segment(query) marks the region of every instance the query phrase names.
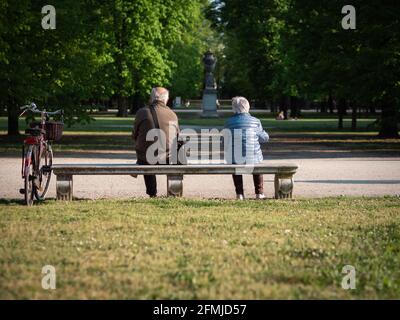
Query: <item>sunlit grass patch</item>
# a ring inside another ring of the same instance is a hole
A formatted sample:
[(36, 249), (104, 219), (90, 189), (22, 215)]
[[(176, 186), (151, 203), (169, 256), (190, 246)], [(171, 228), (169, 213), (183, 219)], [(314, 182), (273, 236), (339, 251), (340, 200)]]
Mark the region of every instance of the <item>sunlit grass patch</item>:
[[(272, 298), (400, 298), (400, 289), (398, 264), (400, 260), (399, 208), (400, 199), (396, 197), (374, 198), (341, 198), (302, 199), (287, 201), (248, 201), (240, 202), (224, 200), (160, 199), (113, 200), (61, 202), (49, 201), (28, 209), (17, 202), (4, 200), (0, 202), (0, 298), (225, 298), (229, 299)], [(54, 265), (57, 273), (57, 290), (47, 292), (41, 288), (41, 267), (47, 264)], [(348, 291), (341, 289), (342, 267), (349, 264), (357, 269), (357, 289)]]

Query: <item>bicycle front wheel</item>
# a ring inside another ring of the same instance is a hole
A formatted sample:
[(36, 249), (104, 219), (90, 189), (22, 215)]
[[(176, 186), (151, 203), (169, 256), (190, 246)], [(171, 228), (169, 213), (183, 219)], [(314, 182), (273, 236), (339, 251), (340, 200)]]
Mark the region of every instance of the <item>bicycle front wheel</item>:
[(53, 158), (53, 154), (52, 149), (50, 144), (47, 144), (46, 149), (42, 153), (41, 158), (39, 162), (39, 170), (37, 179), (39, 180), (37, 186), (34, 186), (34, 194), (36, 199), (40, 201), (45, 200), (46, 195), (48, 191), (52, 174), (51, 169)]

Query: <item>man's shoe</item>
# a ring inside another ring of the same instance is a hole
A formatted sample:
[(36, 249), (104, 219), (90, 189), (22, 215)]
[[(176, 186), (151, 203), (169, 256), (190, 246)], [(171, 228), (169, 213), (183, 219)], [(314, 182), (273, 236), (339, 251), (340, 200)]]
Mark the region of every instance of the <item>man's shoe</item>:
[(256, 194), (256, 199), (259, 200), (265, 200), (266, 198), (266, 197), (263, 193), (261, 194)]
[(149, 195), (150, 198), (157, 198), (157, 195)]
[(237, 194), (236, 197), (237, 200), (242, 201), (244, 200), (244, 195), (242, 194)]

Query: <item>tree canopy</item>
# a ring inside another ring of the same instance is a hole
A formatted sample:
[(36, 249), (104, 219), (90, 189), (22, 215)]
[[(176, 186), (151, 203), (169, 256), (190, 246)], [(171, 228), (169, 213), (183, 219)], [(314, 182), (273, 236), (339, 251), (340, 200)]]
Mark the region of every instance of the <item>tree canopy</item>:
[(33, 0), (0, 0), (0, 103), (8, 108), (9, 134), (18, 133), (18, 106), (33, 100), (47, 107), (62, 107), (66, 110), (68, 122), (87, 121), (86, 104), (96, 101), (111, 101), (118, 107), (118, 116), (127, 116), (128, 109), (135, 110), (144, 104), (152, 86), (161, 85), (169, 88), (173, 97), (193, 98), (200, 95), (203, 75), (201, 57), (205, 50), (211, 47), (218, 57), (216, 75), (222, 97), (244, 95), (255, 100), (260, 108), (277, 101), (281, 106), (293, 101), (337, 101), (340, 110), (350, 105), (357, 114), (357, 108), (373, 106), (381, 109), (380, 132), (381, 137), (398, 137), (398, 119), (400, 100), (400, 53), (399, 26), (400, 8), (398, 1), (354, 0), (352, 4), (356, 11), (356, 29), (342, 29), (342, 9), (348, 2), (341, 0), (332, 1), (284, 0), (192, 0), (84, 0), (80, 1), (54, 0), (52, 4), (56, 10), (56, 30), (44, 30), (41, 25), (43, 4)]
[(396, 1), (356, 0), (351, 3), (356, 8), (356, 29), (342, 29), (342, 8), (348, 3), (344, 1), (273, 0), (269, 1), (255, 0), (242, 1), (238, 0), (214, 0), (208, 14), (224, 37), (225, 72), (223, 81), (225, 94), (231, 95), (240, 93), (262, 101), (287, 97), (311, 100), (325, 100), (328, 96), (355, 107), (376, 105), (382, 109), (380, 135), (384, 137), (398, 137), (397, 123), (400, 100), (400, 52), (399, 29), (400, 6)]
[(18, 107), (30, 101), (35, 101), (48, 107), (62, 107), (66, 110), (68, 123), (88, 120), (83, 105), (85, 101), (107, 99), (113, 98), (117, 104), (120, 116), (126, 116), (128, 103), (133, 108), (139, 107), (155, 84), (169, 87), (174, 95), (189, 97), (196, 95), (201, 83), (202, 69), (200, 62), (201, 56), (206, 47), (205, 38), (199, 37), (199, 31), (209, 32), (203, 12), (207, 2), (203, 0), (188, 1), (180, 0), (123, 0), (103, 1), (87, 0), (79, 1), (53, 0), (52, 4), (56, 10), (56, 30), (46, 30), (42, 28), (42, 4), (33, 0), (23, 0), (19, 1), (1, 0), (0, 5), (0, 78), (1, 84), (0, 89), (1, 103), (7, 107), (9, 118), (9, 134), (18, 133)]

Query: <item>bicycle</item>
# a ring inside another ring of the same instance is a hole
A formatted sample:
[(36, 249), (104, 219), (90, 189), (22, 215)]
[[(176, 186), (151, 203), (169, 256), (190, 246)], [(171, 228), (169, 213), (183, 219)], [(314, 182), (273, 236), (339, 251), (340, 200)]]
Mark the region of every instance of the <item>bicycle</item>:
[[(24, 139), (22, 151), (22, 166), (21, 173), (24, 180), (24, 188), (20, 189), (20, 193), (24, 194), (25, 204), (29, 206), (33, 205), (35, 199), (38, 201), (44, 201), (50, 184), (52, 169), (53, 153), (51, 145), (53, 141), (57, 141), (61, 139), (63, 127), (63, 110), (58, 110), (54, 112), (40, 111), (34, 103), (20, 107), (23, 111), (20, 115), (20, 117), (28, 111), (34, 113), (39, 113), (41, 117), (40, 122), (31, 122), (30, 127), (24, 131), (28, 136)], [(61, 122), (50, 121), (50, 116), (54, 116), (59, 114), (61, 115)]]

